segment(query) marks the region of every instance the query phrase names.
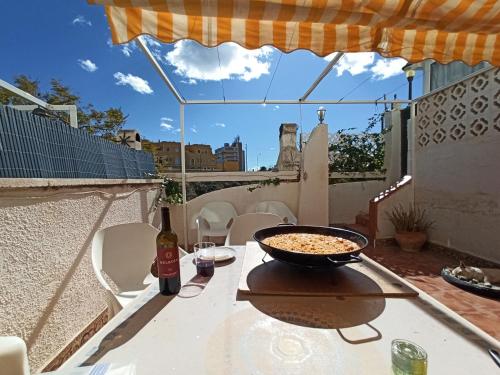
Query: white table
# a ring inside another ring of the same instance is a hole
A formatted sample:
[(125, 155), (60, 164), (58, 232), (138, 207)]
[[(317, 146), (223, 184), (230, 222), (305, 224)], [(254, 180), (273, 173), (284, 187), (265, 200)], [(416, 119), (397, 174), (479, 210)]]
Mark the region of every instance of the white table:
[[(402, 299), (369, 298), (251, 297), (251, 301), (237, 301), (237, 288), (245, 247), (236, 247), (238, 255), (233, 263), (216, 269), (215, 273), (201, 293), (193, 298), (169, 297), (159, 295), (157, 282), (153, 284), (140, 296), (117, 315), (63, 365), (64, 369), (103, 362), (126, 363), (135, 362), (138, 375), (171, 374), (236, 374), (240, 375), (279, 374), (391, 374), (390, 343), (395, 338), (407, 339), (421, 345), (429, 355), (428, 374), (497, 374), (499, 370), (487, 353), (487, 348), (499, 345), (497, 341), (455, 318), (423, 294), (416, 298)], [(181, 259), (181, 270), (183, 285), (196, 274), (191, 255)], [(324, 328), (312, 328), (305, 325), (319, 326)], [(381, 273), (388, 272), (381, 267)]]

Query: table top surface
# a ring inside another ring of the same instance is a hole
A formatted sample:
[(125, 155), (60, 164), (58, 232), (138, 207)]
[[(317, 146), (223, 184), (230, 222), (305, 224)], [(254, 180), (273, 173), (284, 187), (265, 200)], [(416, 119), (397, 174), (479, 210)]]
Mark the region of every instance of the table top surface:
[[(158, 283), (153, 283), (141, 295), (122, 310), (63, 365), (63, 369), (100, 363), (135, 364), (138, 375), (171, 374), (249, 374), (391, 374), (391, 341), (398, 338), (413, 341), (425, 349), (429, 357), (428, 374), (493, 374), (499, 371), (486, 350), (498, 345), (451, 315), (424, 296), (410, 298), (352, 297), (238, 296), (237, 291), (245, 247), (235, 245), (236, 257), (233, 261), (216, 268), (214, 276), (208, 280), (197, 277), (191, 254), (181, 259), (181, 275), (183, 287), (178, 296), (165, 296), (158, 294)], [(387, 271), (380, 267), (381, 275)]]

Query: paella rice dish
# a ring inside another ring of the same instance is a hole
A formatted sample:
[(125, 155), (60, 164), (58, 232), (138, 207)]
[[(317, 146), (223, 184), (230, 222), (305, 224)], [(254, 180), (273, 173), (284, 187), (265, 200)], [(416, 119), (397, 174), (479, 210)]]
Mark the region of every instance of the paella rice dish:
[(294, 252), (312, 254), (330, 254), (343, 253), (355, 251), (361, 248), (354, 242), (343, 238), (318, 234), (302, 233), (289, 233), (287, 234), (279, 234), (264, 239), (262, 243), (269, 246), (280, 249)]

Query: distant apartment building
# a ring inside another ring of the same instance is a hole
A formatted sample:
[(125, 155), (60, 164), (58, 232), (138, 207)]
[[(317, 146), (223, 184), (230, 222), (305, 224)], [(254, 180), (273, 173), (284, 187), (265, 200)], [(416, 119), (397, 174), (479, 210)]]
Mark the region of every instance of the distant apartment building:
[(222, 170), (218, 168), (216, 161), (216, 157), (213, 153), (210, 145), (200, 144), (195, 144), (191, 145), (185, 145), (186, 153), (186, 169), (192, 171), (219, 171)]
[[(181, 171), (181, 146), (180, 142), (166, 141), (151, 142), (143, 139), (142, 144), (143, 150), (153, 153), (155, 161), (157, 172), (162, 173), (177, 172)], [(210, 145), (200, 144), (185, 145), (186, 171), (192, 172), (205, 171), (220, 171), (217, 165), (215, 156)]]
[(219, 170), (224, 171), (245, 171), (245, 153), (239, 136), (237, 136), (231, 144), (225, 143), (223, 147), (217, 148), (215, 151), (216, 160)]

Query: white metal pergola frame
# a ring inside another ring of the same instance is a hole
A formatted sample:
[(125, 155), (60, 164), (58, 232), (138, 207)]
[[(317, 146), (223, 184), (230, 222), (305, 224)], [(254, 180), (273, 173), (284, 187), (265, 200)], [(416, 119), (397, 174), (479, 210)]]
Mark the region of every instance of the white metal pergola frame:
[(69, 113), (70, 125), (71, 127), (78, 128), (77, 109), (76, 105), (54, 105), (47, 103), (36, 97), (20, 89), (1, 79), (0, 80), (0, 86), (33, 103), (32, 105), (14, 105), (11, 106), (19, 110), (27, 111), (31, 111), (36, 108), (41, 107), (51, 111), (63, 111)]
[[(344, 54), (339, 51), (327, 65), (301, 98), (294, 100), (269, 100), (265, 99), (259, 100), (192, 100), (184, 98), (177, 89), (146, 44), (139, 35), (137, 39), (137, 43), (176, 99), (179, 104), (180, 120), (181, 165), (181, 176), (183, 207), (184, 244), (188, 247), (188, 239), (186, 183), (185, 144), (185, 106), (190, 105), (263, 105), (271, 104), (282, 105), (319, 105), (323, 104), (327, 105), (344, 104), (409, 104), (411, 107), (410, 119), (413, 120), (415, 113), (415, 102), (411, 100), (308, 100), (309, 96), (329, 73)], [(410, 144), (412, 154), (414, 151), (414, 142), (412, 136)], [(414, 171), (415, 158), (412, 156), (412, 165), (411, 170)]]

